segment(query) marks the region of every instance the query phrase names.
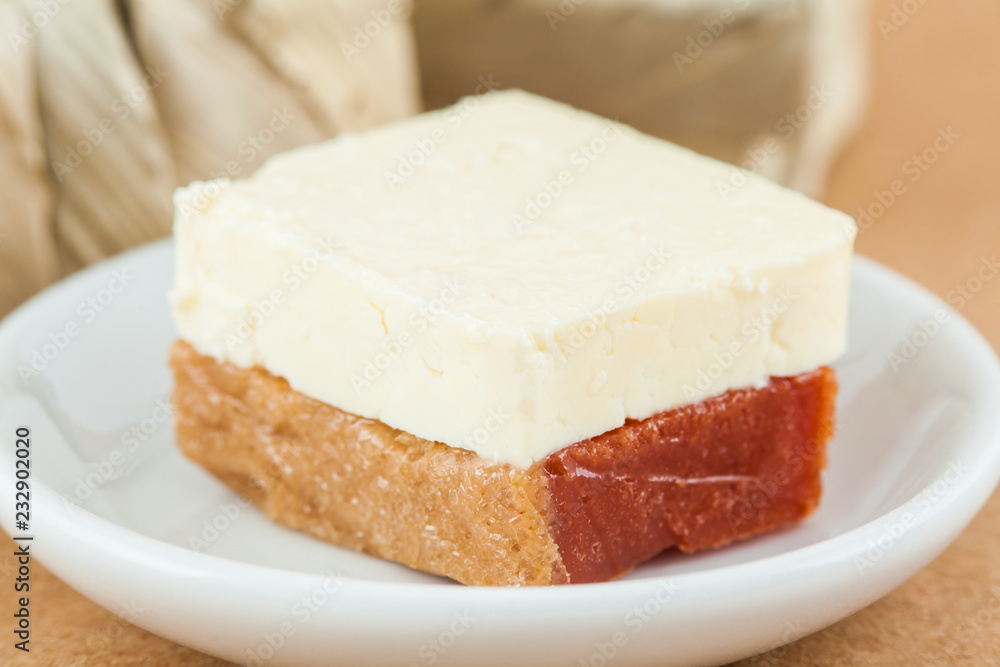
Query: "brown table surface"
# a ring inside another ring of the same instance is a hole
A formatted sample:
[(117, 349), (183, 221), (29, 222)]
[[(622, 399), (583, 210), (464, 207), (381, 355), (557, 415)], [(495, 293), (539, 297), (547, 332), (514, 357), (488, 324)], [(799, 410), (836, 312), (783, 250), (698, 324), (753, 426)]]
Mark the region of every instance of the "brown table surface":
[[(883, 39), (877, 26), (901, 0), (875, 0), (871, 6), (872, 60), (871, 104), (863, 124), (833, 171), (826, 201), (853, 215), (896, 179), (904, 180), (907, 191), (859, 236), (856, 249), (910, 276), (942, 297), (974, 274), (983, 258), (1000, 252), (1000, 6), (996, 0), (968, 0), (964, 2), (905, 2), (919, 8), (903, 26)], [(1000, 617), (993, 596), (1000, 597), (1000, 494), (996, 494), (956, 543), (919, 574), (882, 600), (834, 626), (741, 665), (878, 665), (957, 664), (1000, 665)], [(30, 657), (12, 648), (8, 629), (3, 630), (0, 665), (214, 665), (223, 663), (137, 628), (79, 595), (35, 562), (32, 572), (33, 627)], [(961, 310), (998, 349), (1000, 345), (1000, 282), (991, 281)], [(913, 183), (903, 164), (932, 145), (940, 128), (959, 134), (953, 145)], [(10, 587), (15, 574), (12, 542), (4, 535), (4, 556), (0, 556), (0, 613), (9, 629), (14, 600)]]

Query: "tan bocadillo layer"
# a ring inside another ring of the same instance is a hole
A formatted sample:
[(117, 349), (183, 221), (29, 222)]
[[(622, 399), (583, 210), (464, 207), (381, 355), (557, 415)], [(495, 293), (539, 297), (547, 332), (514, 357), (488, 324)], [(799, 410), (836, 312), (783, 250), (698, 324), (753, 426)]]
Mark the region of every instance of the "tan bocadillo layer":
[(559, 450), (528, 469), (490, 462), (471, 452), (418, 438), (377, 421), (356, 416), (293, 391), (284, 380), (258, 368), (244, 369), (198, 354), (189, 344), (178, 341), (172, 352), (178, 442), (184, 453), (238, 493), (248, 496), (273, 520), (334, 543), (473, 585), (537, 585), (602, 581), (624, 575), (637, 564), (674, 545), (686, 551), (715, 547), (800, 519), (818, 504), (826, 441), (832, 436), (835, 379), (827, 367), (791, 378), (774, 378), (762, 389), (735, 390), (700, 403), (669, 410)]

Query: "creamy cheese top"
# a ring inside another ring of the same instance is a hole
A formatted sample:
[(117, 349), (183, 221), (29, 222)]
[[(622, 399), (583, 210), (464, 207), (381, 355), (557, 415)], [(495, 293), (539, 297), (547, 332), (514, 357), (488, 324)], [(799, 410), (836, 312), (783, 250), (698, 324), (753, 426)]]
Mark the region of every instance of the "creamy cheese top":
[(845, 349), (849, 267), (855, 228), (852, 219), (763, 179), (612, 122), (523, 92), (511, 91), (464, 99), (454, 106), (274, 157), (247, 181), (194, 183), (175, 194), (176, 278), (170, 297), (179, 335), (203, 353), (242, 367), (258, 366), (287, 379), (294, 389), (343, 410), (501, 462), (526, 467), (567, 445), (652, 414), (736, 388), (763, 385), (770, 376), (794, 375), (830, 362)]

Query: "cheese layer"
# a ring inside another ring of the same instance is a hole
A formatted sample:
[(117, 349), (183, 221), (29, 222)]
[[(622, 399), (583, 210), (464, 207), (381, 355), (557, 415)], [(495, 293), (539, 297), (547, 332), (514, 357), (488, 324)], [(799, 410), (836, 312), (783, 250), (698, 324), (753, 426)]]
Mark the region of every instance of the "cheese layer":
[(246, 181), (195, 183), (175, 194), (176, 277), (170, 300), (180, 336), (204, 354), (244, 367), (259, 366), (288, 380), (292, 388), (331, 405), (431, 440), (475, 451), (485, 458), (524, 467), (569, 444), (668, 409), (740, 387), (762, 386), (770, 376), (796, 375), (833, 361), (845, 348), (849, 269), (855, 227), (851, 218), (760, 178), (601, 118), (520, 91), (466, 98), (453, 107), (279, 155)]

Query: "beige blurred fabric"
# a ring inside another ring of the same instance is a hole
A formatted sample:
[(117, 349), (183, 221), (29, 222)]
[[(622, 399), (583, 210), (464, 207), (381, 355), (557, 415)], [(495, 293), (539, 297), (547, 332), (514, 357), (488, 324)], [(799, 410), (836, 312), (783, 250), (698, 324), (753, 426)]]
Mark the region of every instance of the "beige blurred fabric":
[[(417, 0), (416, 23), (428, 107), (449, 103), (452, 98), (473, 88), (480, 76), (492, 75), (502, 86), (526, 88), (609, 117), (615, 116), (645, 132), (661, 136), (730, 161), (738, 161), (740, 152), (760, 128), (770, 126), (799, 96), (807, 64), (803, 57), (807, 36), (805, 3), (798, 0), (774, 0), (764, 3), (741, 0), (710, 1), (594, 0), (579, 2), (556, 0), (469, 0), (460, 4), (449, 0)], [(722, 22), (721, 12), (726, 11), (727, 24)]]
[[(765, 157), (752, 163), (753, 171), (818, 197), (831, 159), (861, 117), (866, 33), (861, 0), (463, 0), (417, 0), (414, 18), (425, 99), (428, 109), (444, 106), (480, 87), (487, 80), (498, 86), (522, 88), (621, 121), (640, 130), (740, 166), (754, 155)], [(809, 117), (806, 124), (785, 120), (788, 113)], [(825, 91), (815, 97), (813, 88)]]
[[(46, 173), (41, 125), (36, 106), (34, 55), (31, 44), (10, 40), (0, 51), (0, 133), (3, 137), (0, 147), (0, 314), (7, 312), (25, 298), (53, 280), (59, 274), (50, 227), (51, 193)], [(0, 35), (19, 34), (25, 15), (14, 0), (0, 0)]]
[(411, 5), (407, 2), (340, 0), (319, 3), (314, 0), (250, 0), (249, 11), (234, 12), (233, 19), (246, 38), (284, 80), (295, 84), (304, 107), (309, 110), (318, 126), (325, 132), (360, 130), (410, 114), (421, 92), (413, 70), (401, 64), (411, 62), (415, 49), (410, 23)]
[[(298, 102), (294, 91), (219, 16), (212, 4), (199, 0), (133, 0), (129, 2), (131, 27), (140, 60), (156, 70), (162, 79), (152, 92), (163, 119), (171, 151), (175, 157), (178, 181), (182, 183), (217, 175), (241, 178), (254, 170), (271, 154), (321, 139), (324, 135)], [(226, 165), (231, 159), (237, 162), (238, 169), (226, 171)]]
[(389, 13), (383, 0), (0, 0), (0, 16), (9, 45), (0, 46), (0, 211), (0, 315), (53, 279), (130, 247), (169, 234), (173, 217), (172, 192), (192, 180), (247, 177), (272, 155), (291, 148), (416, 113), (421, 105), (408, 3)]
[(135, 245), (151, 240), (168, 232), (171, 215), (171, 193), (178, 183), (160, 117), (148, 89), (155, 85), (155, 67), (150, 74), (134, 56), (114, 0), (77, 0), (63, 6), (36, 35), (39, 105), (55, 194), (54, 231), (63, 269), (66, 273)]

